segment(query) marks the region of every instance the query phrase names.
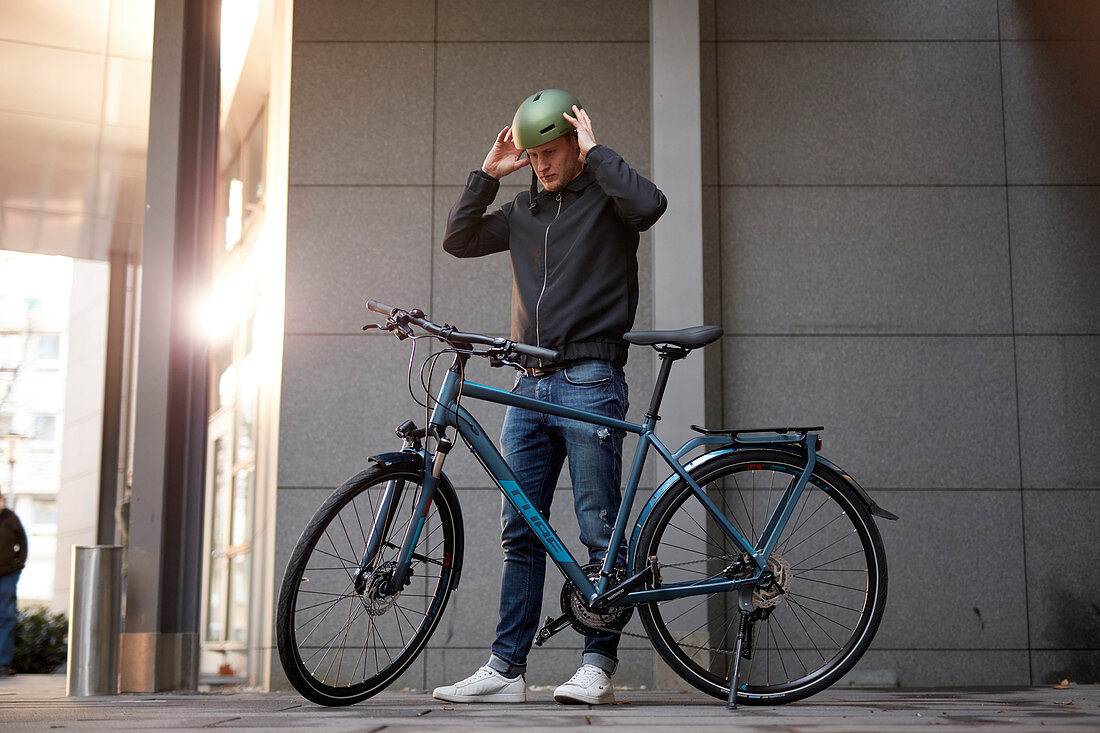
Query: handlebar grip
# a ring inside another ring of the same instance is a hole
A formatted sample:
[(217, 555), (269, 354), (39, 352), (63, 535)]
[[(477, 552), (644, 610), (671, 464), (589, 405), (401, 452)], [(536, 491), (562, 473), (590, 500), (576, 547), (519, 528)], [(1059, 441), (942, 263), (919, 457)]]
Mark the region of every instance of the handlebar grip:
[(366, 307), (370, 310), (385, 315), (391, 315), (396, 309), (378, 301), (371, 299), (366, 302)]
[(516, 353), (520, 354), (541, 360), (545, 362), (556, 362), (560, 359), (560, 355), (558, 351), (543, 348), (516, 342), (517, 343), (513, 343), (513, 348)]

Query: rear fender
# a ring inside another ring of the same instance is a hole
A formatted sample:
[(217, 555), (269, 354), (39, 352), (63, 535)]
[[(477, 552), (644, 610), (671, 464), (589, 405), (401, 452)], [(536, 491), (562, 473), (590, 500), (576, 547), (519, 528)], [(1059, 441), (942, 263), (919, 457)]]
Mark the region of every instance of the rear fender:
[[(734, 447), (722, 448), (700, 455), (684, 466), (685, 470), (694, 478), (697, 471), (701, 472), (714, 462), (735, 453), (762, 447), (785, 452), (795, 456), (803, 456), (804, 452), (793, 449), (788, 445), (755, 445), (751, 447)], [(642, 509), (631, 534), (628, 557), (628, 568), (634, 568), (636, 547), (643, 527), (650, 514), (660, 500), (681, 478), (673, 473), (657, 488)], [(849, 474), (834, 463), (817, 454), (816, 461), (824, 465), (850, 484), (871, 513), (876, 516), (891, 520), (897, 520), (898, 516), (878, 506), (867, 492)]]

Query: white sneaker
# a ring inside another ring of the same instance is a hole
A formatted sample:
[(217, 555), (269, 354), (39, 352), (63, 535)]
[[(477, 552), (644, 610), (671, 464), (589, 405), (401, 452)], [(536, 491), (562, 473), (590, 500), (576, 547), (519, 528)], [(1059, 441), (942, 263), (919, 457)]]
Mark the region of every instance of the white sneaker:
[(584, 664), (577, 671), (570, 680), (555, 689), (553, 698), (559, 703), (604, 704), (614, 703), (614, 697), (613, 688), (610, 677), (600, 668), (591, 664)]
[(526, 701), (526, 685), (523, 675), (513, 678), (509, 678), (484, 665), (472, 675), (452, 685), (437, 687), (433, 692), (433, 698), (451, 702), (480, 702), (503, 703)]

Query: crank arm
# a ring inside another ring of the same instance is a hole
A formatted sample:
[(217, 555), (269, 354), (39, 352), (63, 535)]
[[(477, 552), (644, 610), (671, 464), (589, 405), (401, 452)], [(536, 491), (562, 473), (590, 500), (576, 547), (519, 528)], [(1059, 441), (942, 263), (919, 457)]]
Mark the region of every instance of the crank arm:
[(540, 647), (554, 635), (570, 625), (571, 621), (567, 615), (563, 615), (555, 619), (552, 616), (548, 616), (543, 627), (538, 633), (534, 641), (535, 646)]

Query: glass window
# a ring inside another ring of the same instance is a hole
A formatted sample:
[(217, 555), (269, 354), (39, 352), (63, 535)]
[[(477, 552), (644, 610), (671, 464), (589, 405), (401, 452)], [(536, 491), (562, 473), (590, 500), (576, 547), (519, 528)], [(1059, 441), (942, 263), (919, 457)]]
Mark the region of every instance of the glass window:
[(207, 610), (206, 641), (223, 641), (227, 605), (225, 596), (228, 571), (228, 558), (224, 556), (214, 557), (211, 565), (209, 583)]
[(34, 415), (34, 439), (44, 441), (53, 441), (57, 439), (57, 415)]
[(260, 115), (250, 132), (244, 146), (245, 169), (244, 173), (245, 193), (245, 204), (251, 210), (263, 201), (264, 195), (264, 170), (266, 135), (266, 109)]
[(32, 503), (32, 512), (31, 523), (41, 525), (57, 525), (57, 503), (55, 499), (40, 498), (36, 497)]
[(224, 233), (225, 251), (233, 250), (243, 234), (244, 217), (243, 182), (240, 178), (240, 156), (237, 156), (228, 168), (225, 174), (224, 193), (225, 226)]
[(251, 460), (254, 456), (255, 444), (254, 436), (256, 421), (257, 399), (259, 386), (256, 377), (256, 358), (250, 355), (241, 362), (240, 379), (240, 393), (237, 405), (236, 424), (236, 463)]
[(232, 515), (232, 534), (230, 540), (232, 546), (237, 547), (249, 541), (249, 507), (253, 473), (253, 467), (236, 472), (234, 478)]
[(211, 549), (218, 550), (226, 547), (229, 540), (229, 523), (231, 458), (227, 438), (218, 438), (214, 444), (214, 465), (212, 507)]
[(246, 642), (248, 638), (248, 620), (251, 576), (250, 571), (251, 553), (242, 553), (231, 558), (229, 591), (230, 595), (228, 629), (227, 640), (237, 642)]
[(38, 359), (43, 360), (56, 360), (60, 358), (60, 344), (61, 338), (59, 334), (40, 334), (38, 337)]

